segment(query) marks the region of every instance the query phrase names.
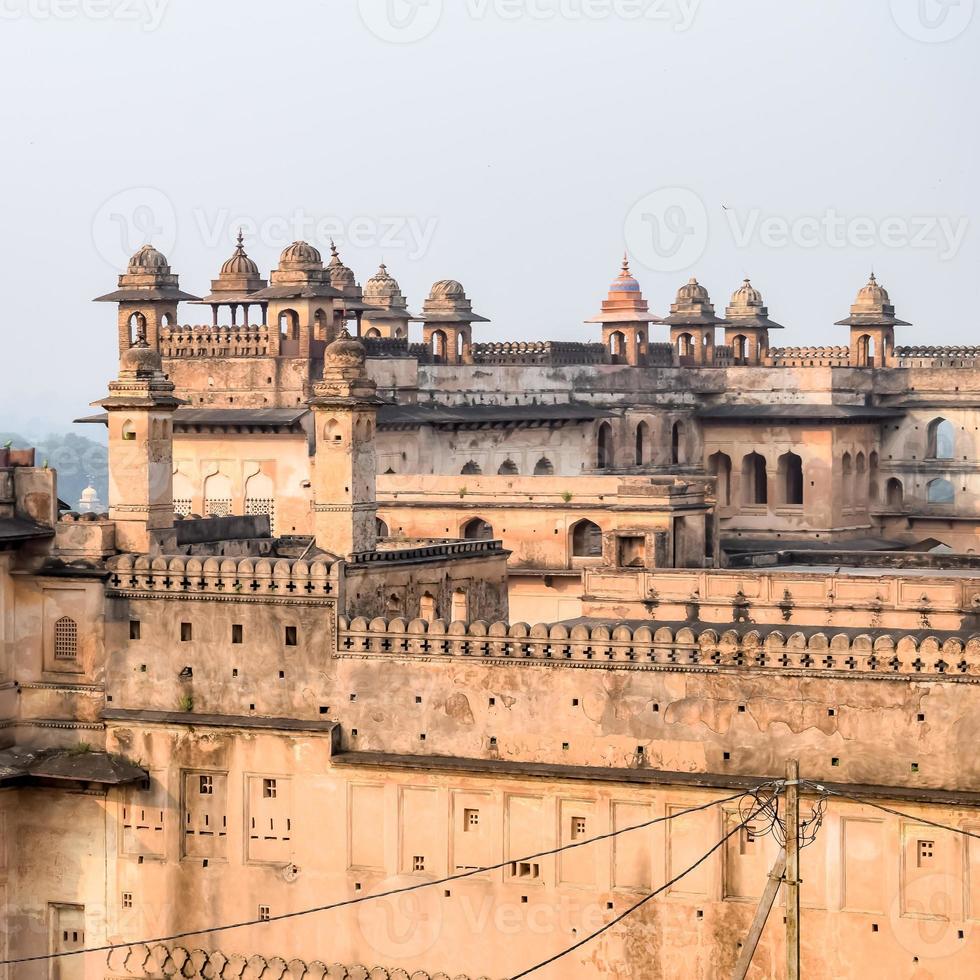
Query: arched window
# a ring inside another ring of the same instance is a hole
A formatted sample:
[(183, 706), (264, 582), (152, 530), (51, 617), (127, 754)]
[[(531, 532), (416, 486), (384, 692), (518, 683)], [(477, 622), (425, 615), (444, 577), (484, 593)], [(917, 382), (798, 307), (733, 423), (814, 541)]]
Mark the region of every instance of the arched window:
[(800, 456), (792, 452), (788, 452), (780, 457), (778, 463), (778, 469), (782, 498), (781, 503), (788, 506), (802, 506), (804, 501), (804, 485), (802, 460)]
[(748, 359), (748, 343), (746, 335), (737, 335), (733, 338), (732, 347), (734, 363), (743, 365), (747, 363)]
[(852, 507), (854, 502), (854, 487), (853, 464), (852, 458), (849, 452), (845, 452), (842, 457), (841, 466), (841, 475), (842, 501), (843, 507), (848, 508)]
[(282, 339), (298, 341), (299, 337), (299, 315), (295, 310), (287, 309), (280, 312), (278, 320), (280, 334)]
[(134, 423), (130, 420), (126, 420), (122, 427), (121, 433), (123, 441), (135, 441), (136, 437), (136, 432)]
[(716, 492), (718, 505), (726, 507), (731, 505), (731, 474), (732, 466), (730, 456), (720, 451), (709, 456), (709, 472), (716, 477)]
[(931, 459), (953, 459), (955, 448), (955, 430), (953, 425), (948, 419), (938, 418), (929, 423), (927, 439), (927, 457)]
[(385, 521), (380, 518), (376, 518), (376, 533), (378, 538), (386, 538), (390, 536), (389, 528)]
[(462, 533), (463, 538), (467, 540), (490, 540), (494, 538), (493, 526), (481, 518), (476, 517), (470, 520), (463, 526)]
[(572, 556), (580, 558), (602, 557), (602, 530), (598, 525), (589, 520), (582, 520), (573, 525), (571, 533)]
[(208, 477), (205, 483), (204, 494), (204, 510), (205, 516), (225, 517), (232, 514), (232, 486), (231, 479), (226, 475), (219, 472)]
[(954, 503), (955, 493), (953, 485), (948, 479), (938, 478), (928, 482), (926, 489), (927, 491), (927, 502), (937, 504)]
[(129, 317), (128, 324), (128, 329), (129, 345), (132, 346), (139, 340), (145, 340), (146, 336), (146, 318), (142, 313), (136, 312)]
[(478, 463), (474, 460), (470, 460), (462, 467), (461, 474), (464, 475), (482, 475), (482, 470)]
[(447, 356), (447, 337), (444, 331), (438, 330), (433, 332), (431, 339), (432, 356), (437, 360), (445, 360)]
[(640, 466), (647, 462), (650, 441), (649, 436), (649, 426), (645, 421), (641, 421), (636, 427), (635, 440), (635, 465)]
[(343, 442), (343, 433), (338, 419), (332, 418), (325, 423), (323, 431), (323, 437), (325, 442), (338, 444)]
[(886, 502), (888, 507), (892, 509), (901, 509), (903, 506), (903, 500), (904, 496), (902, 482), (895, 477), (888, 479), (886, 486)]
[(77, 645), (78, 631), (76, 621), (69, 617), (61, 617), (54, 623), (54, 659), (59, 660), (77, 660)]
[(624, 359), (625, 349), (625, 335), (619, 331), (614, 331), (609, 338), (609, 350), (613, 363), (619, 363)]
[(275, 487), (272, 480), (267, 474), (257, 473), (250, 477), (246, 485), (244, 502), (245, 514), (253, 516), (264, 515), (269, 517), (271, 535), (276, 536), (276, 521), (275, 517), (276, 503)]
[(189, 476), (178, 470), (173, 476), (173, 499), (174, 513), (186, 518), (191, 514), (193, 505), (194, 485)]
[(468, 606), (467, 597), (465, 591), (461, 589), (457, 589), (452, 593), (451, 608), (451, 621), (456, 622), (466, 622), (468, 619)]
[(426, 591), (420, 598), (419, 618), (428, 623), (433, 622), (435, 618), (436, 606), (434, 597)]
[(680, 335), (677, 340), (677, 351), (679, 358), (683, 359), (693, 357), (694, 353), (694, 345), (692, 335), (686, 333)]
[(681, 464), (686, 462), (686, 455), (682, 447), (683, 427), (680, 422), (675, 422), (672, 427), (671, 434), (671, 461), (673, 465)]
[(315, 311), (313, 320), (314, 324), (314, 335), (316, 339), (322, 340), (326, 340), (327, 319), (325, 311), (320, 307)]
[(534, 476), (550, 476), (554, 475), (554, 466), (551, 460), (546, 457), (541, 457), (535, 465), (534, 470)]
[(767, 474), (767, 467), (765, 458), (756, 452), (744, 456), (742, 463), (742, 498), (743, 504), (751, 506), (766, 505), (768, 501)]
[(869, 335), (862, 335), (857, 342), (857, 362), (859, 367), (875, 367), (875, 346), (873, 337)]
[(856, 492), (855, 503), (861, 503), (866, 501), (868, 494), (867, 465), (865, 456), (863, 452), (858, 452), (855, 461), (855, 484)]
[(371, 327), (366, 331), (364, 335), (366, 339), (381, 339), (381, 331), (374, 327)]
[(597, 434), (597, 469), (606, 469), (614, 466), (614, 447), (612, 427), (607, 421), (600, 424)]
[(502, 463), (498, 469), (498, 475), (503, 475), (514, 476), (519, 474), (518, 468), (515, 462), (509, 458)]

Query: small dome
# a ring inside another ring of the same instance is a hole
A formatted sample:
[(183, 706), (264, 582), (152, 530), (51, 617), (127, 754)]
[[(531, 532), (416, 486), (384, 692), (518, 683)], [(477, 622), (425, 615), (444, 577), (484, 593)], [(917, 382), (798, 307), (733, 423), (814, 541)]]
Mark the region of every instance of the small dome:
[(165, 256), (151, 245), (145, 244), (133, 255), (129, 262), (128, 273), (133, 274), (164, 272), (169, 272), (169, 265)]
[(296, 241), (284, 249), (280, 257), (280, 267), (304, 268), (310, 266), (322, 267), (322, 258), (320, 252), (313, 246), (306, 242)]
[(746, 278), (741, 286), (732, 295), (731, 305), (741, 307), (759, 307), (763, 306), (763, 298), (759, 290), (753, 287), (750, 280)]
[(689, 282), (679, 289), (676, 302), (679, 304), (689, 304), (693, 303), (706, 304), (710, 302), (709, 294), (705, 287), (698, 283), (697, 279), (692, 277)]
[(610, 287), (610, 291), (621, 292), (640, 292), (640, 287), (638, 282), (631, 274), (628, 262), (628, 256), (624, 255), (622, 266), (620, 274)]
[(145, 375), (162, 372), (162, 363), (159, 353), (144, 342), (138, 342), (123, 352), (120, 362), (120, 371)]
[(365, 285), (364, 294), (365, 302), (376, 301), (387, 301), (400, 296), (400, 288), (398, 282), (389, 274), (386, 266), (382, 262), (377, 273), (369, 279)]
[(332, 287), (341, 290), (355, 285), (355, 277), (353, 271), (345, 265), (340, 258), (335, 243), (331, 240), (330, 246), (331, 252), (331, 258), (327, 267)]
[(366, 359), (366, 351), (364, 345), (357, 339), (351, 336), (345, 329), (333, 342), (328, 345), (324, 353), (324, 366), (345, 367), (362, 367)]
[(241, 231), (239, 231), (235, 253), (222, 264), (220, 276), (259, 276), (259, 270), (257, 265), (246, 253), (243, 246), (243, 239)]
[(465, 298), (465, 292), (464, 288), (458, 281), (452, 280), (442, 280), (435, 283), (432, 288), (428, 299), (442, 299), (446, 298), (455, 299), (461, 299)]
[(90, 503), (98, 499), (97, 489), (90, 485), (83, 489), (80, 496), (81, 502)]
[(878, 307), (890, 305), (890, 300), (888, 292), (878, 283), (873, 272), (868, 283), (860, 290), (856, 301), (856, 305), (864, 307)]

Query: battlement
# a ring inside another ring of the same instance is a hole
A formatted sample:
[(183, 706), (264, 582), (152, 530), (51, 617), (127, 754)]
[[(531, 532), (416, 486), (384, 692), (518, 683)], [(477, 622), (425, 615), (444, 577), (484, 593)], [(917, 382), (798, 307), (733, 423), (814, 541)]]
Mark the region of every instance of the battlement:
[(461, 657), (491, 661), (502, 660), (576, 666), (647, 666), (662, 670), (732, 668), (748, 670), (804, 671), (839, 676), (872, 675), (885, 679), (921, 676), (935, 680), (980, 679), (980, 634), (969, 637), (907, 634), (898, 637), (841, 631), (812, 632), (754, 629), (746, 631), (661, 627), (606, 623), (563, 625), (433, 621), (358, 617), (338, 620), (338, 653), (384, 656)]
[(847, 367), (850, 360), (850, 348), (846, 346), (819, 346), (817, 347), (796, 347), (774, 348), (770, 349), (769, 356), (772, 366), (781, 367)]
[(179, 358), (184, 357), (234, 357), (267, 356), (271, 351), (269, 325), (228, 326), (196, 325), (161, 327), (160, 338), (160, 352), (163, 357)]
[(974, 367), (980, 364), (980, 346), (904, 346), (895, 348), (894, 355), (898, 360), (898, 367), (909, 368), (913, 367), (920, 368)]
[(598, 343), (544, 341), (540, 342), (502, 342), (473, 344), (471, 350), (473, 363), (491, 365), (542, 365), (601, 364), (607, 359), (604, 344)]
[(352, 554), (348, 560), (348, 564), (353, 567), (371, 565), (426, 561), (443, 561), (451, 559), (497, 555), (502, 551), (502, 543), (498, 540), (457, 540), (436, 542), (409, 547), (394, 546), (377, 550)]
[(145, 555), (123, 554), (108, 560), (107, 566), (111, 574), (108, 585), (110, 594), (138, 593), (145, 597), (184, 597), (206, 595), (238, 599), (250, 597), (267, 599), (273, 597), (283, 600), (321, 599), (337, 595), (336, 563), (321, 560), (233, 558), (169, 556), (150, 557)]

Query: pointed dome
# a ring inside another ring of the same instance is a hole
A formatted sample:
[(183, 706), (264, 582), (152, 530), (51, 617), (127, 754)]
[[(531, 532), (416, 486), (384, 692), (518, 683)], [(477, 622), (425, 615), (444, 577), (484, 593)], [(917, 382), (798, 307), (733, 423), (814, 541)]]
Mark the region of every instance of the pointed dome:
[(351, 336), (345, 327), (335, 340), (326, 347), (324, 354), (324, 366), (343, 367), (362, 367), (366, 359), (366, 350), (361, 341)]
[(707, 326), (725, 323), (717, 317), (707, 289), (698, 282), (693, 276), (687, 283), (679, 288), (675, 302), (670, 307), (670, 316), (666, 318), (665, 322), (674, 326), (698, 325)]
[(856, 305), (868, 308), (876, 308), (890, 304), (890, 298), (888, 293), (877, 281), (874, 273), (872, 272), (868, 282), (858, 293), (855, 306)]
[(369, 279), (365, 285), (364, 292), (365, 301), (374, 300), (378, 301), (389, 300), (393, 297), (400, 294), (399, 284), (389, 273), (385, 264), (381, 263), (378, 272)]
[(169, 264), (165, 256), (150, 244), (145, 244), (131, 257), (128, 267), (129, 274), (163, 273), (169, 273)]
[(331, 258), (327, 266), (327, 270), (331, 286), (342, 291), (356, 286), (354, 272), (345, 265), (340, 258), (335, 244), (332, 239), (330, 243)]
[(743, 283), (733, 294), (730, 303), (725, 312), (725, 318), (740, 328), (751, 327), (757, 327), (767, 329), (782, 329), (782, 325), (770, 320), (761, 292), (751, 284), (750, 279), (746, 278)]
[(656, 323), (661, 322), (660, 318), (649, 312), (648, 303), (643, 297), (638, 281), (632, 276), (629, 266), (628, 255), (624, 255), (619, 276), (610, 285), (607, 298), (603, 301), (600, 314), (584, 322), (591, 323)]
[(220, 272), (220, 276), (259, 276), (259, 267), (247, 254), (244, 249), (242, 232), (239, 230), (235, 251), (231, 257), (223, 263)]
[(301, 270), (312, 269), (322, 269), (322, 257), (319, 251), (313, 246), (306, 242), (300, 241), (295, 241), (284, 249), (280, 256), (279, 265), (280, 269), (297, 269)]
[(699, 283), (694, 276), (689, 281), (678, 290), (676, 301), (679, 304), (690, 304), (694, 303), (705, 304), (710, 303), (710, 298), (707, 289)]
[(906, 322), (895, 317), (895, 308), (892, 304), (887, 290), (879, 284), (873, 271), (866, 285), (862, 287), (850, 309), (850, 316), (844, 320), (837, 321), (837, 325), (863, 326), (885, 325), (898, 326), (910, 325)]
[(746, 278), (743, 283), (733, 294), (731, 301), (731, 308), (744, 309), (763, 309), (764, 305), (762, 295), (759, 290), (752, 286), (750, 279)]

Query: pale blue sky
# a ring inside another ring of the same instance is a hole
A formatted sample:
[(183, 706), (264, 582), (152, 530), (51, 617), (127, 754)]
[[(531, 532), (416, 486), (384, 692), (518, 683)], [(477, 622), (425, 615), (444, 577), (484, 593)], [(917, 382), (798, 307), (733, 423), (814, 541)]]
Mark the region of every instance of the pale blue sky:
[[(478, 329), (484, 339), (591, 339), (594, 329), (581, 322), (595, 313), (629, 243), (636, 273), (653, 310), (664, 313), (680, 283), (696, 274), (721, 308), (746, 274), (763, 290), (773, 318), (789, 327), (775, 343), (846, 343), (846, 331), (836, 327), (873, 265), (903, 317), (916, 323), (898, 342), (977, 344), (977, 101), (980, 16), (968, 22), (974, 0), (943, 8), (937, 0), (512, 0), (444, 0), (403, 7), (407, 0), (0, 0), (0, 50), (3, 199), (0, 259), (6, 296), (0, 428), (16, 428), (34, 417), (59, 427), (101, 395), (115, 368), (115, 310), (88, 301), (115, 286), (114, 257), (148, 231), (166, 251), (184, 289), (202, 295), (231, 247), (238, 218), (255, 224), (249, 250), (266, 273), (291, 237), (297, 210), (323, 252), (331, 222), (338, 230), (342, 255), (363, 284), (383, 256), (416, 310), (433, 280), (461, 279), (477, 311), (493, 320)], [(428, 36), (409, 44), (382, 40), (399, 23)], [(184, 322), (206, 319), (195, 307), (184, 307)], [(679, 251), (667, 239), (680, 229)]]

